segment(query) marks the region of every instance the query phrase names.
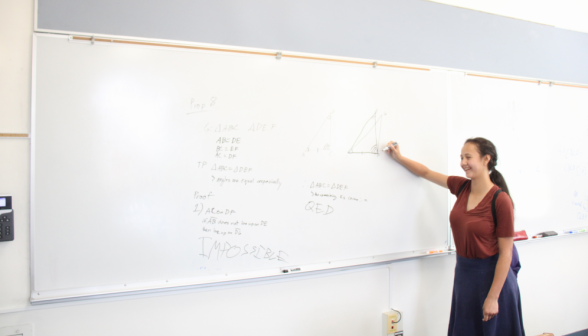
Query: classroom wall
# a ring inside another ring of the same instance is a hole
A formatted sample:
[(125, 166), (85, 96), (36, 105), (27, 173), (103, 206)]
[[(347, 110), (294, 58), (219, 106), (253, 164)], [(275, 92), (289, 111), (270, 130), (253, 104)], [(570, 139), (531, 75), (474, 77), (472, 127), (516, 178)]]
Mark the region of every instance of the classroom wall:
[(467, 0), (430, 0), (436, 2), (486, 12), (513, 18), (535, 22), (557, 27), (581, 32), (588, 33), (588, 2), (581, 0), (538, 1), (534, 0), (479, 0), (475, 1)]
[[(94, 335), (285, 335), (380, 335), (380, 314), (391, 306), (403, 310), (406, 335), (433, 336), (446, 334), (455, 256), (438, 257), (393, 263), (388, 267), (383, 266), (297, 278), (293, 280), (269, 281), (246, 285), (233, 285), (207, 289), (30, 307), (28, 303), (29, 293), (29, 139), (0, 139), (0, 191), (14, 196), (16, 227), (16, 241), (0, 243), (0, 327), (34, 323), (35, 335), (45, 336)], [(537, 335), (550, 330), (557, 335), (588, 328), (588, 285), (588, 269), (584, 256), (588, 254), (588, 235), (580, 235), (518, 245), (523, 266), (519, 281), (522, 294), (524, 319), (528, 335)], [(0, 132), (29, 132), (31, 43), (33, 8), (33, 0), (0, 0)]]
[(360, 58), (377, 61), (390, 61), (520, 76), (536, 79), (582, 83), (588, 83), (588, 68), (584, 66), (588, 55), (588, 34), (422, 0), (314, 0), (284, 1), (244, 0), (190, 1), (177, 0), (159, 1), (128, 0), (121, 2), (117, 0), (85, 1), (69, 0), (39, 0), (38, 29), (152, 38), (260, 48), (286, 52), (290, 51)]

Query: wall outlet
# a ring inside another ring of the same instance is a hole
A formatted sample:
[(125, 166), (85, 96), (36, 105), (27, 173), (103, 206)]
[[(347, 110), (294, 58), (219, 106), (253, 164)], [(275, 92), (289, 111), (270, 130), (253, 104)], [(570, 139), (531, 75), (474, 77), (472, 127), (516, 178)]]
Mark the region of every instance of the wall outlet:
[(402, 319), (402, 312), (397, 310), (393, 310), (384, 312), (382, 316), (382, 320), (383, 336), (387, 336), (391, 335), (398, 336), (403, 336)]
[(4, 327), (0, 328), (0, 336), (33, 336), (33, 328), (32, 324), (27, 324), (25, 325), (20, 325), (16, 326)]

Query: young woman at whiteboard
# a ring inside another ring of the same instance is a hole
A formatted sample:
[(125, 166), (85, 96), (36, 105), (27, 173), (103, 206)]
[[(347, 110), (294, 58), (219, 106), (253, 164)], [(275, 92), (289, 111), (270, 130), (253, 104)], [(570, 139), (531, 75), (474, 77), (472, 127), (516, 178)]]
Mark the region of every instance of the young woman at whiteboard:
[[(461, 151), (461, 166), (467, 178), (445, 175), (431, 170), (419, 163), (402, 156), (398, 144), (389, 141), (387, 150), (394, 159), (413, 173), (443, 187), (448, 188), (452, 194), (459, 194), (450, 215), (450, 222), (455, 242), (457, 256), (448, 336), (474, 335), (493, 336), (515, 336), (524, 335), (519, 290), (516, 277), (518, 270), (518, 255), (513, 258), (514, 215), (513, 206), (505, 180), (495, 168), (497, 161), (496, 149), (492, 142), (483, 138), (473, 138), (466, 141)], [(499, 187), (503, 192), (499, 193), (496, 202), (496, 211), (497, 223), (495, 227), (492, 212), (492, 200)]]

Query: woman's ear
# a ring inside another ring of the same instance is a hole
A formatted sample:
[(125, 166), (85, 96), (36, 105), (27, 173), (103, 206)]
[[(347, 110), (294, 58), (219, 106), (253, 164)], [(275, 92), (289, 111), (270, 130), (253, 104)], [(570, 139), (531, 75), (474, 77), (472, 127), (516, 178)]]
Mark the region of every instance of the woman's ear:
[(491, 160), (491, 156), (488, 154), (484, 156), (483, 159), (483, 163), (486, 167), (487, 165), (490, 161)]

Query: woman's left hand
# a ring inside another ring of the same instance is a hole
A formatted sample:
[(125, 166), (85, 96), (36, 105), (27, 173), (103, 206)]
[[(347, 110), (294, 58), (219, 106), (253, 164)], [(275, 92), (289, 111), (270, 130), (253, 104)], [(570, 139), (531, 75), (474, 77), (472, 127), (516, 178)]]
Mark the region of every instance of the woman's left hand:
[(499, 307), (498, 302), (496, 299), (486, 298), (486, 299), (483, 306), (483, 321), (486, 322), (498, 314), (499, 310)]

